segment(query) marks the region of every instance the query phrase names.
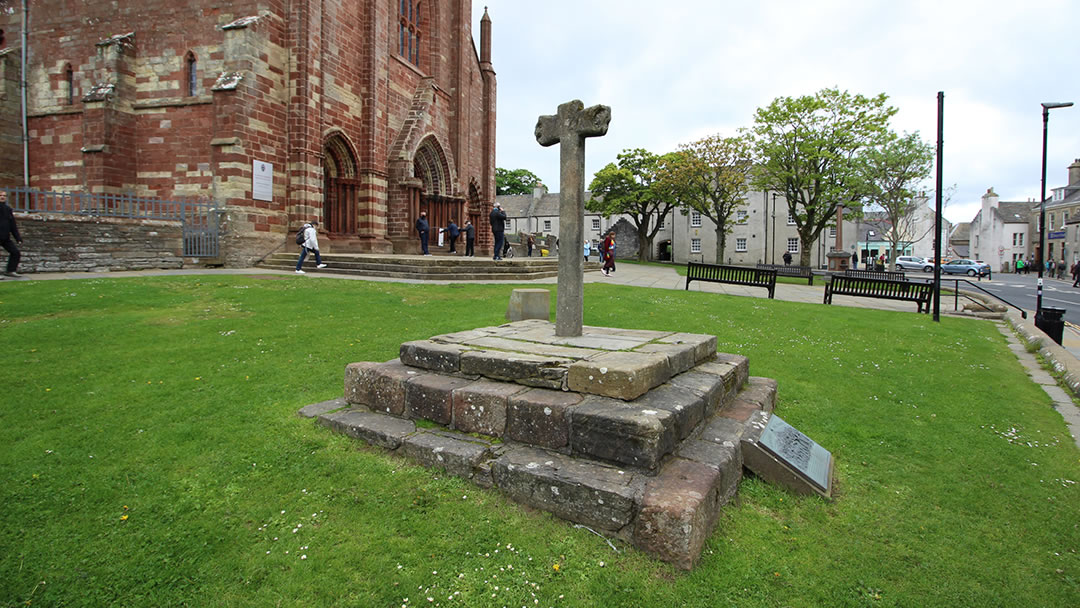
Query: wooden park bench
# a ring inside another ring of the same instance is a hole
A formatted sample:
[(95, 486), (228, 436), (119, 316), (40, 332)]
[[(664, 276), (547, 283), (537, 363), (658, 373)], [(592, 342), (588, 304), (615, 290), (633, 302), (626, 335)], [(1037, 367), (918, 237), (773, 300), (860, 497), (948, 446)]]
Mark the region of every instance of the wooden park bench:
[(883, 279), (901, 281), (907, 280), (904, 271), (876, 271), (849, 269), (843, 272), (844, 276), (855, 278), (876, 279)]
[(777, 273), (776, 270), (739, 266), (717, 265), (688, 262), (687, 267), (686, 290), (692, 281), (700, 281), (763, 287), (768, 290), (769, 298), (773, 300)]
[(832, 275), (831, 279), (826, 282), (823, 304), (831, 304), (833, 295), (846, 295), (917, 302), (919, 313), (925, 312), (929, 314), (934, 285), (930, 282), (911, 282), (899, 280), (886, 279), (853, 277), (846, 273)]
[(808, 285), (813, 285), (814, 276), (811, 267), (806, 266), (767, 264), (758, 263), (756, 267), (759, 269), (772, 270), (776, 271), (777, 276), (800, 278), (804, 278), (808, 279)]

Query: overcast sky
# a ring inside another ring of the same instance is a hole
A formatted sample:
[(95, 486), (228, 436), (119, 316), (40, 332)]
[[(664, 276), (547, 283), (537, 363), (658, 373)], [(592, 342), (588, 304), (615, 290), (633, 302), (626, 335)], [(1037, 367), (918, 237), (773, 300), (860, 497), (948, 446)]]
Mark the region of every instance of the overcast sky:
[[(991, 186), (1004, 201), (1038, 200), (1041, 168), (1042, 124), (1041, 101), (1080, 101), (1080, 49), (1075, 32), (1080, 20), (1080, 1), (922, 0), (709, 1), (656, 2), (635, 0), (474, 0), (474, 35), (479, 45), (479, 23), (486, 4), (493, 23), (492, 63), (497, 74), (497, 167), (525, 168), (539, 176), (552, 192), (559, 191), (559, 147), (542, 148), (532, 134), (538, 115), (555, 113), (559, 104), (572, 99), (613, 108), (608, 135), (586, 140), (586, 181), (624, 149), (640, 147), (659, 154), (709, 134), (735, 135), (737, 128), (751, 126), (755, 110), (782, 96), (802, 96), (830, 86), (869, 96), (884, 92), (899, 111), (892, 123), (896, 131), (918, 131), (927, 142), (936, 142), (938, 90), (945, 92), (943, 184), (957, 186), (944, 216), (953, 222), (972, 220), (982, 195)], [(1080, 106), (1050, 111), (1047, 189), (1065, 184), (1067, 166), (1080, 155)]]

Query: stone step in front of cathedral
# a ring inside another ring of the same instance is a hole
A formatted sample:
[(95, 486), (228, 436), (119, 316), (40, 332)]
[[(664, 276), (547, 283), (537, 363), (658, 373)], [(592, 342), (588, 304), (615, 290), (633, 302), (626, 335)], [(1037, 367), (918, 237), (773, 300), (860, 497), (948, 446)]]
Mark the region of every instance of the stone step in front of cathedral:
[[(775, 404), (776, 382), (750, 376), (746, 357), (717, 353), (714, 335), (588, 327), (576, 338), (557, 337), (552, 322), (528, 320), (454, 333), (401, 344), (398, 360), (354, 363), (346, 367), (343, 399), (307, 406), (301, 413), (334, 430), (404, 455), (421, 464), (442, 469), (486, 487), (496, 487), (519, 502), (619, 537), (659, 558), (689, 569), (696, 561), (722, 507), (734, 496), (743, 468), (743, 442), (759, 433)], [(417, 428), (417, 420), (438, 422), (439, 428)]]
[[(417, 256), (413, 255), (385, 256), (369, 254), (327, 254), (322, 256), (322, 261), (327, 264), (326, 268), (316, 270), (314, 256), (308, 256), (302, 267), (305, 271), (332, 274), (339, 274), (398, 279), (461, 281), (501, 281), (528, 280), (557, 277), (558, 273), (558, 258), (517, 258), (497, 261), (486, 258), (455, 256)], [(275, 253), (256, 265), (260, 268), (294, 271), (298, 253)], [(600, 271), (600, 263), (590, 262), (585, 265), (586, 272)]]

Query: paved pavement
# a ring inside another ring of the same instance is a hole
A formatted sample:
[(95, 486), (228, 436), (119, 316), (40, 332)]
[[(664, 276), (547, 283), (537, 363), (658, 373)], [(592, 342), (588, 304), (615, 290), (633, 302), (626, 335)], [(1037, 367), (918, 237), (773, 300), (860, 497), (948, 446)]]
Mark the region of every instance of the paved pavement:
[[(1019, 343), (1013, 330), (1000, 321), (998, 327), (1010, 342), (1010, 347), (1033, 380), (1043, 388), (1065, 420), (1076, 443), (1080, 447), (1080, 410), (1073, 402), (1073, 396), (1080, 396), (1080, 381), (1071, 386), (1072, 394), (1065, 391)], [(297, 276), (292, 272), (249, 268), (245, 269), (206, 269), (55, 273), (38, 273), (25, 275), (18, 279), (5, 278), (0, 284), (18, 281), (194, 275), (268, 275)], [(651, 265), (621, 264), (613, 275), (605, 276), (599, 272), (587, 272), (584, 279), (588, 283), (608, 283), (631, 286), (683, 290), (686, 280), (672, 268)], [(1062, 348), (1043, 349), (1042, 353), (1057, 369), (1075, 369), (1080, 378), (1080, 331), (1074, 326), (1066, 326)], [(784, 283), (777, 283), (774, 297), (779, 300), (818, 304), (822, 304), (824, 288), (820, 283), (813, 286)], [(916, 313), (916, 306), (912, 303), (834, 295), (833, 305), (901, 311)], [(744, 286), (694, 282), (690, 290), (751, 297), (767, 297), (766, 289)], [(317, 280), (331, 279), (415, 283), (506, 283), (502, 281), (423, 281), (408, 279), (390, 279), (334, 274), (326, 272), (312, 271), (302, 276)], [(941, 313), (955, 314), (951, 298), (942, 298)], [(515, 284), (556, 284), (557, 278), (521, 281)], [(1030, 323), (1034, 315), (1028, 310), (1028, 332), (1039, 332)]]

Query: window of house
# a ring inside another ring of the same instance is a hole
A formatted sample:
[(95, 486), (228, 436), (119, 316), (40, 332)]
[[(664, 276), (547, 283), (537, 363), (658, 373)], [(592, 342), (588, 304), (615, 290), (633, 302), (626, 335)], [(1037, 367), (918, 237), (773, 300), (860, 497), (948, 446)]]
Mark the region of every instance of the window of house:
[(1052, 214), (1049, 214), (1049, 224), (1048, 229), (1050, 230), (1054, 230), (1055, 224), (1054, 218), (1054, 214), (1050, 213)]
[(748, 215), (747, 211), (743, 210), (738, 210), (736, 213), (736, 218), (737, 222), (741, 224), (745, 224), (748, 219)]
[(660, 217), (660, 218), (658, 222), (658, 229), (664, 229), (666, 224), (666, 216)]
[(736, 238), (736, 249), (735, 247), (736, 252), (747, 252), (747, 238)]
[(789, 225), (795, 225), (796, 223), (795, 216), (789, 209), (787, 223)]
[(690, 253), (701, 253), (701, 238), (692, 238), (691, 242)]
[(400, 0), (399, 5), (399, 54), (413, 64), (419, 67), (420, 47), (422, 36), (420, 26), (420, 16), (421, 2), (412, 0)]
[(691, 227), (700, 227), (702, 224), (702, 214), (697, 211), (691, 211)]
[(66, 101), (67, 105), (73, 105), (74, 101), (74, 77), (73, 70), (70, 64), (68, 64), (65, 69), (64, 79), (66, 88), (65, 95), (66, 93)]
[(544, 220), (544, 224), (543, 222), (545, 232), (550, 232), (552, 228), (551, 229), (552, 224), (551, 220)]
[(601, 222), (599, 218), (592, 218), (592, 230), (595, 231), (599, 231), (601, 227)]
[[(1018, 246), (1024, 246), (1024, 233), (1018, 233)], [(1077, 233), (1080, 234), (1080, 232)]]
[(787, 238), (787, 251), (791, 253), (798, 253), (799, 249), (799, 243), (798, 238)]
[(1013, 233), (1012, 236), (1012, 244), (1014, 247), (1017, 246), (1017, 241), (1018, 233)]
[(186, 64), (186, 76), (187, 96), (194, 96), (198, 94), (197, 67), (197, 61), (193, 53), (189, 51), (187, 54), (185, 62)]
[(836, 231), (837, 231), (836, 227), (830, 227), (829, 230), (829, 238), (835, 238), (836, 236)]

